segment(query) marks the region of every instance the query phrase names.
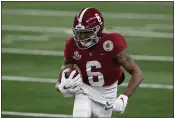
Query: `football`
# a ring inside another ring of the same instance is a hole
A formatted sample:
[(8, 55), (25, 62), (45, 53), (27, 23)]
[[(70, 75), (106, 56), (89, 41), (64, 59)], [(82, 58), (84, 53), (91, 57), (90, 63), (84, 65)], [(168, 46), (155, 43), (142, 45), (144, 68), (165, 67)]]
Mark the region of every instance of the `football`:
[[(68, 68), (68, 72), (65, 73), (65, 77), (68, 78), (73, 70), (76, 70), (76, 72), (73, 77), (77, 76), (79, 73), (79, 71), (75, 68)], [(59, 83), (61, 83), (61, 79), (62, 73), (61, 71), (59, 74), (59, 81), (58, 79)], [(67, 69), (67, 68), (66, 67), (66, 69)]]
[(76, 77), (79, 73), (76, 68), (68, 68), (68, 72), (65, 73), (65, 78), (68, 78), (70, 75), (72, 71), (76, 70), (76, 72), (73, 77)]

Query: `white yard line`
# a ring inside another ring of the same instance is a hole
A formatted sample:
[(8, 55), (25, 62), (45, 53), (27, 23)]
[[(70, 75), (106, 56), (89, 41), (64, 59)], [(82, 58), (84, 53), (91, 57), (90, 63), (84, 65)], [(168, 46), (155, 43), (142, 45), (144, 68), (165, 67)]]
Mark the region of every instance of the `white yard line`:
[[(33, 50), (25, 49), (9, 48), (2, 48), (2, 53), (6, 53), (19, 54), (26, 54), (35, 55), (39, 55), (54, 56), (63, 56), (63, 51), (57, 51), (41, 50)], [(173, 62), (173, 57), (169, 56), (156, 56), (140, 55), (129, 55), (135, 60), (139, 60), (154, 61), (164, 61)]]
[[(27, 82), (33, 82), (48, 83), (56, 83), (57, 79), (49, 78), (40, 78), (26, 77), (12, 76), (2, 76), (2, 80), (8, 81), (12, 81)], [(147, 88), (162, 89), (173, 89), (173, 85), (169, 85), (155, 84), (143, 84), (143, 83), (138, 87), (143, 88)], [(127, 86), (128, 83), (124, 83), (119, 86)]]
[(2, 48), (2, 53), (6, 53), (19, 54), (25, 54), (36, 55), (40, 55), (55, 56), (63, 56), (63, 51), (55, 51), (41, 50), (33, 50), (23, 49), (9, 48)]
[(7, 111), (2, 111), (2, 115), (6, 115), (19, 116), (25, 116), (36, 117), (40, 117), (45, 118), (43, 117), (47, 117), (51, 118), (49, 117), (54, 118), (58, 118), (69, 117), (73, 117), (70, 115), (58, 114), (54, 114), (40, 113), (35, 113), (25, 112), (21, 112)]
[[(61, 16), (66, 17), (74, 17), (76, 15), (78, 11), (64, 11), (48, 10), (44, 10), (28, 9), (2, 9), (2, 15), (5, 14), (22, 15), (28, 15), (45, 16), (58, 16), (63, 17)], [(106, 17), (110, 18), (125, 19), (154, 19), (158, 20), (156, 19), (165, 20), (173, 20), (173, 17), (171, 13), (171, 15), (161, 14), (155, 14), (139, 13), (125, 13), (109, 12), (102, 12), (105, 18)]]
[(3, 43), (7, 44), (11, 44), (12, 42), (17, 40), (28, 41), (48, 41), (49, 39), (49, 37), (45, 35), (20, 35), (8, 34), (4, 36), (2, 42)]
[(171, 30), (172, 33), (173, 29), (173, 24), (169, 25), (165, 24), (146, 24), (144, 27), (144, 29), (152, 30), (156, 29), (156, 30), (160, 29), (161, 30)]
[[(128, 27), (116, 27), (111, 29), (106, 30), (106, 32), (118, 32), (122, 34), (122, 35), (131, 36), (145, 37), (152, 38), (164, 38), (173, 39), (173, 33), (159, 32), (152, 31), (141, 29), (139, 27), (139, 29)], [(15, 25), (2, 25), (2, 31), (13, 31), (30, 32), (34, 32), (51, 33), (64, 33), (70, 35), (72, 35), (73, 34), (71, 29), (69, 28), (63, 28), (51, 27), (35, 26), (31, 26)]]
[(59, 32), (60, 33), (66, 33), (68, 29), (69, 30), (71, 29), (66, 28), (60, 28), (54, 27), (50, 27), (36, 26), (31, 26), (17, 25), (2, 25), (2, 30), (13, 31), (29, 32), (44, 32), (55, 33)]
[(168, 62), (172, 61), (171, 62), (173, 61), (173, 57), (171, 56), (156, 56), (142, 55), (129, 55), (135, 60), (144, 60), (148, 61), (146, 60), (151, 61), (170, 61)]

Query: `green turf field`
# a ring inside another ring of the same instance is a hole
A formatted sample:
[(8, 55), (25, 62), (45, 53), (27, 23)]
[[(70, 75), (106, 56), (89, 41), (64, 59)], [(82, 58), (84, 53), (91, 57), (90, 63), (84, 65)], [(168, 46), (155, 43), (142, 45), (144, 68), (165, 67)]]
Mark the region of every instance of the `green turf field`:
[[(19, 49), (22, 52), (25, 48), (29, 51), (38, 50), (43, 54), (42, 50), (53, 51), (63, 51), (65, 39), (72, 35), (71, 28), (74, 15), (83, 7), (95, 7), (102, 11), (105, 18), (105, 26), (115, 26), (111, 28), (106, 28), (106, 31), (112, 31), (119, 32), (125, 36), (128, 44), (127, 52), (132, 55), (160, 56), (158, 57), (165, 56), (171, 59), (173, 55), (173, 7), (172, 3), (148, 2), (2, 2), (2, 41), (1, 39), (2, 47), (2, 78), (6, 76), (15, 77), (48, 78), (52, 78), (56, 79), (63, 60), (62, 56), (22, 54), (16, 54), (13, 52), (8, 53), (4, 50), (12, 49), (11, 50)], [(62, 114), (71, 115), (73, 106), (73, 98), (64, 99), (62, 95), (55, 90), (53, 83), (25, 82), (2, 80), (2, 111), (37, 113)], [(139, 88), (133, 96), (129, 100), (127, 108), (124, 114), (120, 115), (116, 113), (113, 113), (113, 117), (119, 118), (136, 117), (173, 117), (173, 89), (159, 88)], [(150, 57), (149, 59), (143, 60), (139, 59), (135, 60), (141, 68), (144, 74), (144, 84), (158, 84), (170, 86), (173, 85), (173, 61), (168, 61), (164, 59), (163, 61), (152, 61)], [(6, 118), (34, 118), (31, 116), (27, 117), (25, 116), (15, 116), (15, 114), (8, 115), (4, 113), (1, 117)], [(130, 76), (126, 73), (126, 82), (129, 81)], [(119, 93), (125, 88), (120, 86)]]

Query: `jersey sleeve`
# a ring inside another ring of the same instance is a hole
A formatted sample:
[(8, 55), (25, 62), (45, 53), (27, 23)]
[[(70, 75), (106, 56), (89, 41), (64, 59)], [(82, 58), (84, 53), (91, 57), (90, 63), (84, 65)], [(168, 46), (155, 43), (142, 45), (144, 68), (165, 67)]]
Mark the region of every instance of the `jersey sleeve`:
[(110, 36), (112, 36), (114, 48), (113, 49), (113, 53), (116, 54), (120, 53), (121, 52), (127, 48), (127, 44), (125, 39), (121, 34), (117, 33), (114, 33)]
[(64, 54), (64, 58), (71, 61), (73, 60), (72, 57), (71, 44), (69, 38), (68, 41), (67, 39), (65, 43)]

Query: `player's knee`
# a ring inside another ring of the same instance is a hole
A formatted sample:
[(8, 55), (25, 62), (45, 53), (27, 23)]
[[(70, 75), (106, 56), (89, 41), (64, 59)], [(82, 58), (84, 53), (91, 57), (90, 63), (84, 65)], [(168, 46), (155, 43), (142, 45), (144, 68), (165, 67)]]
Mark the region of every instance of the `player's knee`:
[(74, 109), (73, 112), (73, 118), (81, 118), (82, 117), (87, 118), (91, 117), (91, 112), (92, 111), (81, 108), (77, 108), (79, 109)]
[(85, 118), (91, 117), (92, 112), (91, 109), (91, 108), (89, 104), (84, 104), (86, 103), (82, 104), (81, 105), (81, 106), (74, 107), (73, 112), (73, 117), (79, 117), (77, 118), (83, 117), (87, 117)]
[(88, 97), (88, 96), (82, 94), (77, 96), (76, 96), (74, 104), (73, 113), (73, 117), (91, 117), (92, 109), (91, 108), (90, 101)]
[(105, 118), (103, 117), (107, 118), (111, 118), (112, 116), (112, 109), (108, 109), (110, 110), (106, 110), (100, 113), (99, 116), (100, 118), (102, 117)]

